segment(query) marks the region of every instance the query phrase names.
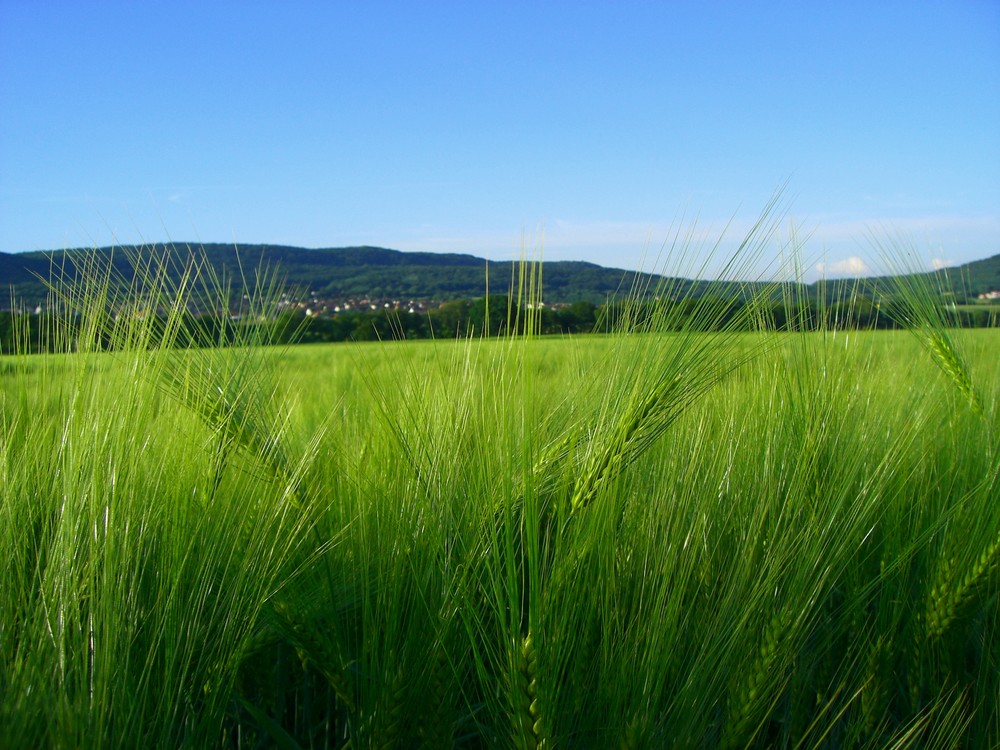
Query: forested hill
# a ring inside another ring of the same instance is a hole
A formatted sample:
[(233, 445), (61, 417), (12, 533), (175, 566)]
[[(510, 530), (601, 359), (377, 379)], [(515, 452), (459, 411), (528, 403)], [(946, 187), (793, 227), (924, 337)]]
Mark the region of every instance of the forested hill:
[[(127, 280), (137, 257), (144, 263), (151, 255), (168, 263), (176, 277), (192, 251), (206, 259), (220, 279), (225, 277), (234, 292), (242, 292), (243, 276), (251, 287), (259, 268), (279, 277), (283, 286), (294, 293), (323, 298), (347, 298), (444, 300), (478, 298), (487, 294), (487, 270), (491, 294), (504, 294), (511, 288), (513, 263), (485, 260), (471, 255), (399, 251), (369, 246), (317, 249), (308, 249), (276, 245), (234, 245), (173, 243), (140, 248), (122, 247), (8, 254), (0, 253), (0, 288), (13, 288), (13, 296), (26, 306), (43, 302), (47, 291), (39, 278), (49, 279), (53, 269), (60, 269), (63, 276), (73, 278), (78, 267), (97, 258), (102, 265), (110, 261)], [(587, 301), (601, 303), (630, 289), (634, 283), (655, 282), (656, 277), (584, 262), (560, 261), (543, 263), (544, 295), (546, 302)]]
[[(400, 251), (370, 246), (314, 249), (274, 245), (234, 245), (170, 243), (163, 245), (69, 250), (49, 252), (0, 253), (0, 309), (8, 307), (12, 298), (25, 307), (43, 303), (47, 291), (42, 279), (51, 278), (54, 268), (70, 279), (85, 262), (110, 260), (125, 279), (130, 279), (135, 259), (163, 261), (178, 275), (193, 250), (204, 257), (220, 279), (225, 279), (233, 293), (242, 293), (244, 280), (252, 287), (258, 268), (278, 275), (286, 289), (304, 296), (324, 298), (415, 299), (441, 301), (484, 297), (488, 273), (491, 294), (506, 294), (512, 283), (512, 263), (485, 260), (471, 255)], [(547, 303), (586, 301), (598, 304), (628, 292), (634, 285), (655, 287), (659, 277), (575, 261), (547, 261), (542, 264), (544, 298)], [(969, 297), (1000, 289), (1000, 254), (946, 271), (952, 288)], [(682, 282), (673, 286), (674, 294), (703, 291), (707, 282)], [(746, 285), (715, 287), (715, 294), (747, 292)], [(872, 285), (885, 280), (868, 280)]]

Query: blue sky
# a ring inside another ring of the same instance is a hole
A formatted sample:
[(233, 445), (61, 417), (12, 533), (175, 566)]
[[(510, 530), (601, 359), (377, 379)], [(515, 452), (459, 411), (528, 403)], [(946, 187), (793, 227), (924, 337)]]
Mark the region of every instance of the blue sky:
[(731, 219), (724, 250), (732, 246), (777, 188), (785, 184), (782, 232), (766, 253), (776, 257), (795, 226), (811, 274), (846, 275), (875, 265), (869, 233), (903, 237), (926, 263), (964, 262), (1000, 253), (1000, 4), (994, 0), (859, 3), (401, 2), (79, 2), (0, 0), (0, 252), (167, 240), (288, 244), (312, 247), (370, 244), (400, 249), (465, 252), (501, 260), (540, 250), (545, 260), (580, 259), (621, 267), (645, 266), (678, 227), (711, 244)]

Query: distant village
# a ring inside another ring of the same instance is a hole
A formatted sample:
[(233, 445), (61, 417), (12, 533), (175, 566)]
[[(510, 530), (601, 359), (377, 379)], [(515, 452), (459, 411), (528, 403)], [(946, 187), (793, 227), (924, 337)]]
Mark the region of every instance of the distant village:
[(325, 298), (316, 296), (316, 292), (310, 292), (310, 296), (304, 299), (297, 299), (283, 293), (278, 303), (278, 308), (300, 311), (307, 317), (328, 317), (342, 312), (383, 310), (416, 314), (437, 307), (440, 303), (433, 300), (407, 300), (367, 298)]
[[(413, 299), (402, 300), (398, 299), (358, 297), (332, 298), (320, 297), (311, 292), (309, 296), (302, 298), (283, 293), (274, 305), (279, 312), (288, 311), (301, 314), (310, 318), (330, 318), (342, 313), (369, 313), (381, 311), (402, 314), (425, 314), (457, 300)], [(9, 300), (6, 305), (0, 305), (0, 312), (38, 315), (63, 309), (62, 303), (51, 307), (44, 305), (25, 305), (11, 304)], [(557, 310), (569, 307), (569, 303), (551, 303), (538, 302), (525, 305), (529, 308)], [(229, 312), (232, 317), (240, 317), (239, 305), (234, 303)], [(200, 315), (204, 310), (191, 301), (189, 307), (190, 311)], [(161, 306), (156, 306), (159, 313), (165, 312)], [(249, 295), (243, 295), (243, 300), (248, 301)]]
[[(400, 314), (424, 314), (456, 300), (412, 299), (405, 300), (384, 298), (353, 297), (343, 298), (326, 298), (317, 296), (311, 291), (309, 296), (304, 299), (295, 298), (287, 294), (282, 294), (277, 304), (278, 308), (300, 312), (306, 316), (319, 318), (332, 317), (340, 313), (385, 311)], [(568, 303), (547, 303), (539, 301), (525, 306), (531, 309), (544, 309), (557, 310), (569, 307)]]
[[(415, 299), (403, 299), (372, 297), (325, 297), (311, 291), (306, 297), (285, 293), (280, 295), (271, 309), (276, 311), (302, 315), (308, 318), (333, 318), (340, 314), (350, 314), (382, 312), (400, 314), (425, 315), (450, 304), (454, 304), (459, 300)], [(59, 304), (53, 308), (43, 305), (31, 305), (25, 306), (12, 304), (9, 299), (6, 305), (0, 305), (0, 311), (18, 314), (40, 315), (63, 307)], [(556, 311), (568, 309), (572, 304), (563, 302), (551, 303), (538, 301), (524, 306), (530, 309)], [(983, 304), (1000, 304), (1000, 289), (978, 294), (976, 299), (968, 301)], [(228, 314), (235, 319), (241, 317), (240, 304), (234, 304)], [(191, 302), (188, 309), (196, 314), (207, 312)], [(243, 301), (249, 301), (249, 295), (243, 295)], [(216, 309), (213, 314), (222, 312)], [(468, 303), (473, 300), (461, 300)], [(163, 312), (158, 306), (158, 312)]]

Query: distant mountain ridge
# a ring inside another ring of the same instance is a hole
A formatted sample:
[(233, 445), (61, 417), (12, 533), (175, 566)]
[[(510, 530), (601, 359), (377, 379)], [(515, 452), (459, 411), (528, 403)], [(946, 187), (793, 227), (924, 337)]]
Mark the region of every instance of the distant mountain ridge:
[[(469, 254), (408, 252), (370, 246), (311, 249), (281, 245), (259, 244), (234, 246), (230, 244), (202, 244), (174, 242), (147, 246), (126, 246), (64, 250), (50, 252), (0, 253), (0, 287), (11, 290), (0, 298), (0, 308), (8, 307), (12, 297), (25, 306), (44, 303), (47, 288), (40, 279), (48, 279), (54, 269), (62, 269), (63, 276), (72, 278), (86, 259), (111, 262), (126, 279), (132, 277), (132, 258), (153, 256), (178, 270), (192, 251), (205, 258), (219, 278), (228, 278), (234, 293), (242, 293), (241, 267), (252, 286), (259, 268), (278, 273), (290, 290), (304, 295), (327, 298), (411, 299), (430, 300), (472, 299), (485, 296), (488, 271), (490, 294), (505, 294), (511, 285), (512, 265), (509, 261), (489, 261)], [(544, 300), (552, 304), (586, 301), (598, 304), (629, 291), (636, 283), (655, 285), (661, 276), (605, 267), (584, 261), (542, 261)], [(951, 287), (971, 297), (1000, 289), (1000, 254), (944, 271)], [(709, 283), (700, 280), (685, 280), (681, 286), (697, 293)], [(746, 285), (732, 283), (733, 294)], [(727, 284), (715, 290), (725, 294)]]
[[(487, 271), (491, 294), (506, 293), (511, 284), (512, 264), (507, 261), (488, 261), (469, 254), (408, 252), (370, 246), (312, 249), (280, 245), (189, 244), (176, 242), (150, 246), (124, 246), (65, 250), (52, 252), (0, 253), (0, 286), (12, 289), (14, 297), (28, 306), (42, 303), (47, 293), (39, 277), (49, 279), (53, 269), (61, 269), (64, 276), (73, 277), (84, 260), (112, 263), (123, 276), (131, 278), (133, 257), (148, 258), (151, 254), (179, 269), (192, 251), (205, 258), (219, 277), (227, 276), (235, 292), (241, 291), (240, 267), (247, 274), (247, 283), (252, 286), (259, 268), (277, 273), (290, 290), (320, 297), (348, 298), (445, 300), (483, 297), (487, 291)], [(547, 261), (543, 263), (545, 299), (552, 302), (592, 301), (598, 304), (630, 287), (636, 278), (653, 281), (659, 277), (577, 261)]]

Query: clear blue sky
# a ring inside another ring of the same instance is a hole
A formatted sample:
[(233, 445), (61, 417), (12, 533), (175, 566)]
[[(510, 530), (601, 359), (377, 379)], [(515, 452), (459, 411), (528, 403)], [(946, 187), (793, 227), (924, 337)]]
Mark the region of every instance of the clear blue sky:
[(266, 242), (315, 247), (370, 244), (400, 249), (464, 252), (503, 260), (541, 247), (545, 259), (579, 259), (634, 268), (682, 222), (713, 238), (732, 217), (734, 240), (781, 184), (813, 270), (820, 261), (832, 276), (872, 263), (868, 230), (905, 236), (925, 259), (959, 263), (1000, 253), (1000, 3), (995, 0), (929, 2), (488, 2), (60, 2), (52, 0), (0, 0), (0, 252), (149, 241)]

